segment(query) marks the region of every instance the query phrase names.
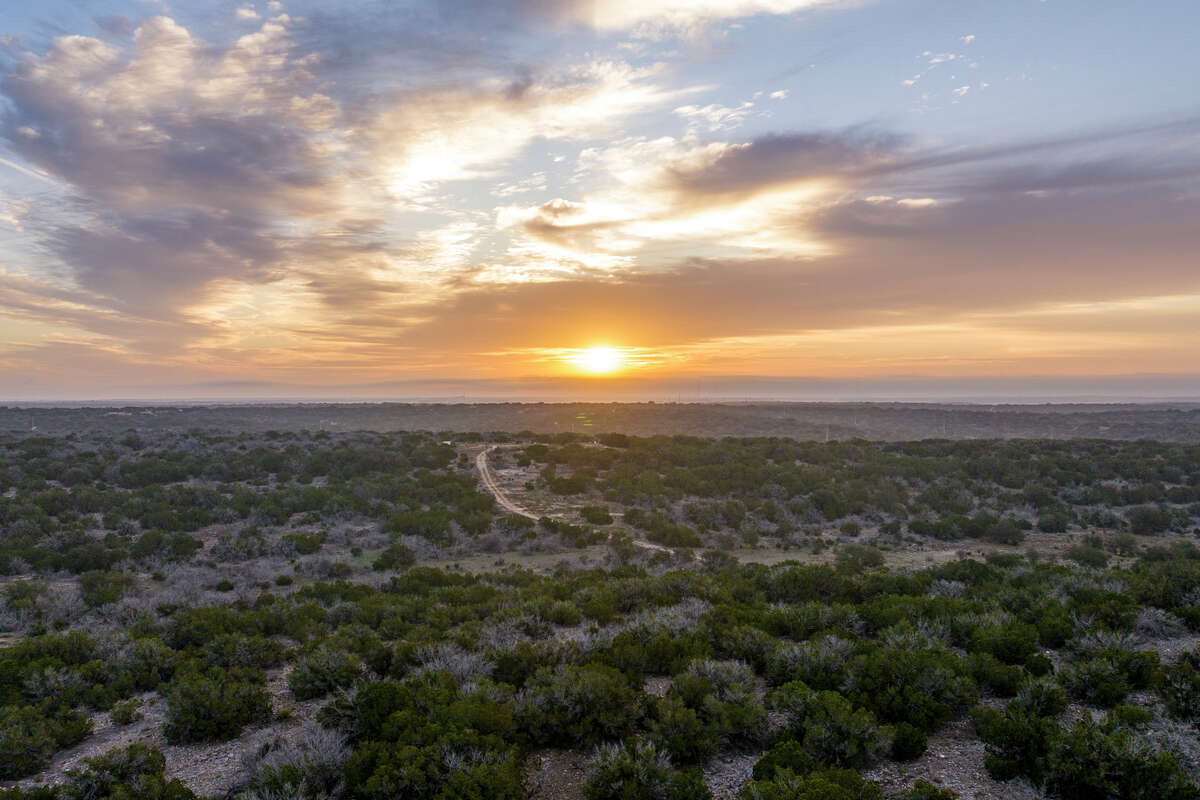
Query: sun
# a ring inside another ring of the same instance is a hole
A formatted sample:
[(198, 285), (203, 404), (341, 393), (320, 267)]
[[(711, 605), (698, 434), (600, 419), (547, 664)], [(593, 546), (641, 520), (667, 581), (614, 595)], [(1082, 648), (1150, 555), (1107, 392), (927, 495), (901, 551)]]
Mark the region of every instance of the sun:
[(569, 357), (569, 361), (582, 371), (589, 374), (598, 375), (610, 374), (618, 371), (624, 366), (625, 360), (623, 353), (617, 348), (604, 345), (598, 345), (576, 351)]

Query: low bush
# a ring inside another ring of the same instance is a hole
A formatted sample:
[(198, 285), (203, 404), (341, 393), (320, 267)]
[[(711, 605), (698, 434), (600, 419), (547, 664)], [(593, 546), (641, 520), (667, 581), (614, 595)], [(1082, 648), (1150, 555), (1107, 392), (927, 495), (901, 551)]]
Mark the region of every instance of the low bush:
[(600, 746), (593, 756), (585, 789), (587, 800), (707, 800), (711, 795), (698, 770), (675, 771), (667, 757), (647, 741)]
[(927, 748), (927, 736), (923, 730), (906, 722), (902, 722), (894, 726), (891, 750), (892, 758), (897, 761), (912, 761), (924, 754)]
[(1158, 690), (1168, 711), (1176, 718), (1195, 723), (1200, 721), (1200, 650), (1192, 650), (1181, 655), (1177, 662), (1164, 668), (1158, 681)]
[(807, 753), (816, 761), (840, 767), (862, 768), (885, 750), (885, 736), (878, 726), (874, 714), (864, 708), (855, 708), (851, 702), (836, 692), (828, 691), (814, 692), (802, 683), (793, 682), (785, 685), (772, 696), (772, 704), (786, 715), (785, 735), (795, 738)]
[(0, 779), (9, 780), (21, 778), (37, 773), (47, 765), (54, 754), (63, 748), (76, 745), (91, 733), (91, 725), (88, 719), (77, 712), (51, 708), (47, 702), (37, 706), (6, 706), (0, 709)]
[(925, 780), (918, 780), (910, 790), (902, 796), (902, 800), (957, 800), (958, 795), (949, 789), (937, 786)]
[(226, 672), (219, 669), (211, 669), (205, 672), (189, 672), (176, 675), (164, 692), (167, 708), (167, 717), (164, 731), (167, 741), (173, 744), (212, 740), (226, 740), (239, 736), (246, 725), (269, 720), (271, 713), (269, 697), (256, 680), (252, 680), (246, 671), (237, 669)]
[(323, 647), (299, 657), (287, 679), (289, 689), (298, 700), (308, 700), (323, 696), (334, 690), (350, 687), (363, 674), (360, 659), (353, 653), (333, 648)]
[(529, 678), (517, 699), (516, 716), (522, 730), (536, 743), (560, 745), (565, 742), (581, 745), (592, 745), (602, 741), (620, 739), (629, 733), (642, 717), (641, 693), (631, 688), (622, 673), (608, 666), (590, 664), (579, 667), (570, 665), (554, 669), (542, 668)]
[(862, 778), (857, 772), (847, 769), (823, 769), (804, 775), (798, 775), (786, 769), (780, 769), (770, 780), (756, 780), (749, 782), (739, 795), (740, 800), (881, 800), (882, 792), (879, 786)]

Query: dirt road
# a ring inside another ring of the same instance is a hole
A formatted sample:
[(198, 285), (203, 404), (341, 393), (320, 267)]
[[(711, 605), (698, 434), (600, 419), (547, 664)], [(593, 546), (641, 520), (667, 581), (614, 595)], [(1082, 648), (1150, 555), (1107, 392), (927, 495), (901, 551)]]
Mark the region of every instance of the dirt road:
[(476, 465), (482, 482), (487, 490), (492, 493), (497, 503), (508, 512), (537, 521), (538, 517), (512, 502), (498, 485), (492, 472), (487, 458), (490, 452), (495, 449), (494, 445), (480, 452), (476, 459)]
[[(540, 518), (518, 505), (507, 496), (496, 480), (488, 461), (488, 455), (497, 448), (495, 444), (481, 451), (476, 458), (476, 466), (484, 486), (494, 497), (498, 505), (510, 513), (536, 520)], [(638, 539), (632, 539), (631, 543), (638, 548), (670, 554), (675, 554), (672, 549), (658, 544)], [(610, 540), (613, 534), (609, 532)]]

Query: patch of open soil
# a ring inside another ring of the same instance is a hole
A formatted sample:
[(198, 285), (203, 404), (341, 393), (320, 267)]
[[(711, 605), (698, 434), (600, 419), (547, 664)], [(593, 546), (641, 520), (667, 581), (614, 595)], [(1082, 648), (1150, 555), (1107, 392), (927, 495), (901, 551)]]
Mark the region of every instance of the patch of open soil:
[(1022, 780), (1003, 782), (995, 781), (985, 770), (986, 745), (976, 737), (968, 720), (959, 720), (947, 724), (928, 739), (928, 750), (920, 759), (906, 763), (886, 761), (863, 773), (864, 777), (882, 785), (886, 797), (895, 797), (912, 786), (917, 780), (922, 779), (956, 792), (961, 800), (1037, 800), (1045, 796)]
[(580, 753), (555, 749), (548, 749), (532, 752), (526, 760), (525, 780), (527, 797), (531, 800), (582, 800), (587, 776), (587, 757)]

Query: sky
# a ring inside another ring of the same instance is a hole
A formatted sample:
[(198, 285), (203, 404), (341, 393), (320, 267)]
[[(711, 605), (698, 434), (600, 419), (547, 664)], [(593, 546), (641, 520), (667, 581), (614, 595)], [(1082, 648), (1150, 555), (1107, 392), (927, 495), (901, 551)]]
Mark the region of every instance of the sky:
[(1200, 396), (1200, 2), (1110, 0), (281, 0), (51, 0), (6, 6), (0, 18), (0, 400), (202, 397), (522, 396), (715, 388), (734, 395), (751, 385), (796, 398), (814, 386), (886, 396), (889, 386), (928, 387), (928, 395), (1082, 388), (1101, 396)]

